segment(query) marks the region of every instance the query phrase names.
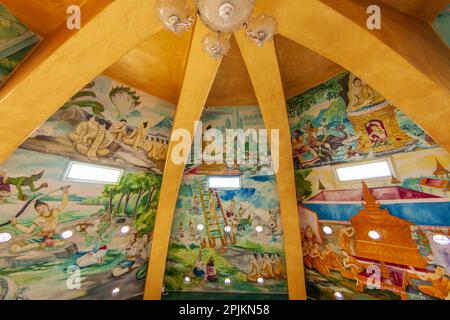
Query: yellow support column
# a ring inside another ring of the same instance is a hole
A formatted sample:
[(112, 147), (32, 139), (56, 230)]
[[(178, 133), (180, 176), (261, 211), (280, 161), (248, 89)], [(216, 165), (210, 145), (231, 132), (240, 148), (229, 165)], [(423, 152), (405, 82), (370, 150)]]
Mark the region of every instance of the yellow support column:
[(267, 43), (261, 49), (247, 39), (242, 31), (235, 34), (254, 88), (265, 124), (266, 128), (270, 130), (275, 129), (279, 130), (279, 169), (276, 176), (284, 235), (284, 241), (289, 293), (289, 298), (293, 300), (306, 300), (306, 293), (300, 230), (297, 205), (293, 162), (291, 156), (292, 152), (290, 138), (290, 134), (286, 104), (274, 43)]
[[(182, 87), (172, 130), (186, 129), (193, 138), (196, 129), (194, 123), (200, 120), (203, 109), (207, 99), (221, 61), (210, 58), (202, 48), (202, 39), (210, 30), (197, 20), (193, 33)], [(183, 175), (185, 163), (177, 164), (171, 161), (171, 153), (177, 142), (170, 141), (168, 156), (166, 163), (157, 214), (150, 258), (144, 300), (160, 300), (167, 254), (171, 231), (172, 222), (177, 200), (179, 188)]]

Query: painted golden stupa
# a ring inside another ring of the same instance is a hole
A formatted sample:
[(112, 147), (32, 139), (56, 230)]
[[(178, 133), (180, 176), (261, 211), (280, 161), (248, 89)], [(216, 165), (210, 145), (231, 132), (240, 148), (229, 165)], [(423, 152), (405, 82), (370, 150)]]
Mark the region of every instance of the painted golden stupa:
[[(387, 209), (381, 209), (379, 204), (371, 193), (366, 183), (363, 181), (363, 198), (364, 209), (360, 210), (358, 214), (350, 219), (355, 231), (355, 237), (354, 248), (357, 257), (395, 264), (417, 267), (426, 267), (426, 261), (420, 254), (417, 245), (411, 235), (411, 229), (412, 223), (397, 217), (391, 215)], [(379, 234), (380, 238), (377, 240), (372, 239), (368, 234), (373, 231)]]
[(359, 140), (358, 149), (360, 153), (368, 153), (373, 150), (376, 154), (402, 148), (415, 141), (414, 139), (401, 130), (400, 126), (396, 118), (396, 107), (392, 105), (361, 79), (352, 74), (349, 79), (349, 89), (348, 93), (349, 103), (347, 108), (348, 112), (348, 118), (352, 125), (355, 131), (363, 133)]

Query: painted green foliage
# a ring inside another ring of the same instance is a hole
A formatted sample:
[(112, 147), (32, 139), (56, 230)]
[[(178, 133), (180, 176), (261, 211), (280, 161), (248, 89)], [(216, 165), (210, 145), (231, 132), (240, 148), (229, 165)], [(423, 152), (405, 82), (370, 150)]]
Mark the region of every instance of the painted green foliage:
[(306, 200), (311, 196), (312, 192), (312, 184), (307, 178), (312, 171), (311, 169), (304, 169), (306, 170), (301, 170), (295, 171), (295, 179), (296, 185), (297, 199), (299, 203), (300, 203)]

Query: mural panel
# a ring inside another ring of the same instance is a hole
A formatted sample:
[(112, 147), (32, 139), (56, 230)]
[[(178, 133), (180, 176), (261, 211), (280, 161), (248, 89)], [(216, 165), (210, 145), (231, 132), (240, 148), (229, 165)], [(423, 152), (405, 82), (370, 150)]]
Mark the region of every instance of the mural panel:
[[(0, 278), (1, 292), (0, 299), (120, 299), (129, 298), (143, 292), (149, 251), (161, 181), (161, 176), (152, 173), (127, 170), (117, 185), (104, 185), (63, 181), (63, 176), (70, 160), (63, 157), (19, 149), (3, 166), (0, 172), (0, 239)], [(5, 237), (11, 237), (10, 241), (4, 242)], [(120, 288), (120, 292), (113, 292), (114, 288)]]
[[(73, 97), (31, 136), (0, 168), (0, 299), (127, 299), (143, 293), (162, 176), (162, 172), (172, 125), (174, 106), (115, 82), (100, 75)], [(72, 160), (88, 163), (99, 164), (123, 169), (123, 174), (118, 184), (98, 184), (69, 181), (65, 179), (66, 170)]]
[(150, 170), (156, 173), (162, 173), (167, 153), (175, 107), (170, 104), (141, 92), (132, 89), (105, 77), (101, 76), (90, 83), (73, 97), (44, 124), (28, 138), (20, 148), (69, 157), (80, 161), (101, 163), (113, 166), (144, 170)]
[(180, 189), (173, 225), (166, 269), (165, 288), (169, 295), (175, 291), (188, 292), (249, 293), (287, 294), (287, 288), (283, 249), (283, 235), (280, 219), (276, 187), (273, 176), (263, 176), (243, 175), (243, 188), (236, 190), (223, 190), (207, 189), (206, 176), (194, 176), (186, 175)]

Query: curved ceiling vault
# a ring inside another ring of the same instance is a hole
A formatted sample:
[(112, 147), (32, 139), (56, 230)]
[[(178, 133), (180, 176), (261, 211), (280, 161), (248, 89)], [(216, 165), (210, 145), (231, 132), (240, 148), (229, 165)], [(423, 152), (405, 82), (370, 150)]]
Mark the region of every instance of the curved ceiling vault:
[[(15, 1), (3, 0), (10, 10), (45, 38), (41, 44), (0, 90), (0, 135), (2, 139), (0, 164), (42, 123), (81, 88), (99, 74), (103, 73), (137, 88), (178, 104), (174, 127), (194, 131), (193, 123), (200, 118), (204, 105), (238, 105), (259, 104), (268, 129), (285, 124), (280, 132), (280, 150), (290, 151), (289, 134), (286, 111), (283, 106), (286, 97), (291, 97), (328, 79), (345, 69), (357, 74), (421, 126), (446, 149), (450, 151), (450, 137), (445, 126), (435, 125), (445, 119), (450, 119), (450, 58), (449, 49), (435, 33), (430, 23), (447, 1), (437, 0), (396, 0), (258, 0), (255, 14), (266, 13), (275, 16), (279, 22), (279, 34), (274, 41), (261, 48), (250, 48), (241, 33), (232, 36), (232, 52), (221, 61), (212, 61), (201, 48), (200, 40), (208, 30), (198, 21), (191, 32), (178, 37), (164, 31), (154, 12), (155, 0), (75, 1), (83, 6), (83, 27), (77, 31), (66, 29), (61, 11), (68, 3), (64, 0), (40, 0), (32, 16), (28, 6)], [(167, 161), (161, 197), (168, 205), (159, 206), (156, 223), (147, 296), (156, 299), (160, 296), (166, 251), (170, 233), (171, 219), (184, 167)], [(282, 213), (290, 219), (296, 215), (292, 187), (293, 168), (290, 159), (281, 156), (278, 183)], [(299, 232), (285, 230), (286, 242), (296, 244), (286, 247), (286, 255), (291, 257), (289, 279), (298, 279), (302, 270), (293, 268), (301, 259), (298, 242)], [(382, 9), (382, 30), (370, 31), (365, 27), (367, 5), (378, 4)], [(295, 280), (288, 283), (291, 298), (303, 298), (305, 293), (301, 284)], [(289, 225), (299, 225), (295, 221)]]
[[(364, 28), (368, 1), (342, 0), (282, 0), (278, 1), (258, 0), (256, 11), (270, 13), (278, 18), (280, 35), (275, 40), (286, 97), (290, 97), (321, 82), (339, 72), (341, 66), (363, 78), (430, 133), (432, 137), (446, 148), (450, 149), (450, 139), (445, 129), (432, 125), (438, 119), (450, 117), (447, 106), (450, 84), (450, 58), (447, 49), (428, 22), (445, 6), (446, 0), (413, 0), (409, 1), (387, 0), (369, 1), (382, 6), (384, 29), (373, 32)], [(83, 28), (77, 32), (65, 29), (62, 9), (68, 4), (66, 0), (39, 1), (31, 15), (28, 6), (12, 0), (1, 0), (7, 7), (44, 37), (44, 41), (34, 53), (10, 79), (0, 91), (1, 108), (4, 116), (0, 123), (0, 135), (8, 136), (0, 153), (0, 161), (4, 160), (32, 131), (87, 82), (104, 71), (112, 77), (173, 102), (178, 100), (191, 33), (178, 37), (164, 31), (154, 15), (154, 0), (78, 1), (83, 7)], [(239, 52), (235, 46), (220, 68), (206, 105), (231, 105), (254, 104), (256, 100)], [(24, 110), (36, 110), (31, 116), (23, 117)], [(224, 87), (236, 95), (224, 94)], [(40, 99), (44, 94), (47, 98), (45, 102)], [(136, 67), (138, 60), (142, 67)]]

